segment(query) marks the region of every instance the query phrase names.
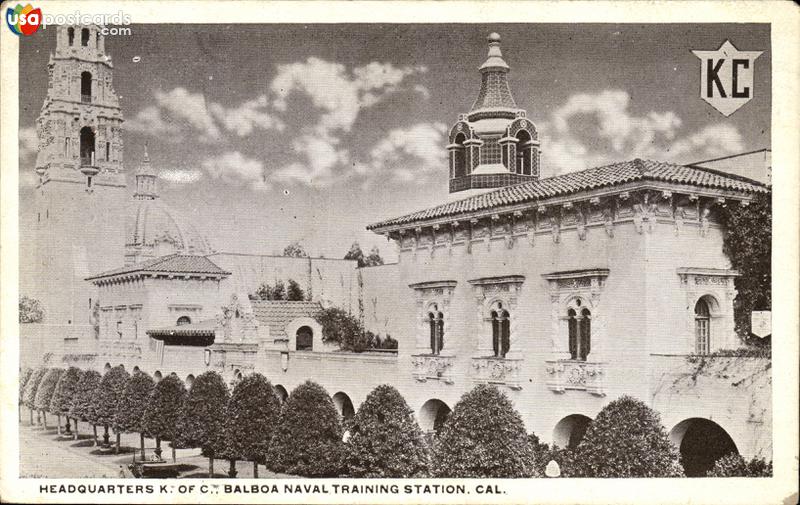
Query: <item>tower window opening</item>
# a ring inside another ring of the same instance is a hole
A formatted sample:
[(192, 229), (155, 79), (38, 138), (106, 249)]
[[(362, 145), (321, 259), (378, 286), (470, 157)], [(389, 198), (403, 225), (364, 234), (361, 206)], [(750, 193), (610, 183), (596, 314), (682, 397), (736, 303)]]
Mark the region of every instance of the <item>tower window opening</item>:
[(493, 310), (490, 314), (492, 325), (492, 343), (494, 356), (504, 358), (510, 349), (510, 313), (502, 308), (502, 304), (498, 304), (497, 310)]
[(430, 342), (431, 354), (436, 355), (440, 354), (441, 350), (443, 349), (444, 329), (444, 313), (437, 311), (438, 307), (434, 306), (434, 310), (428, 314), (428, 319), (430, 331)]
[(73, 46), (74, 42), (74, 28), (71, 27), (67, 29), (68, 35), (68, 44), (69, 46)]
[(95, 135), (90, 127), (83, 127), (80, 131), (80, 158), (81, 166), (90, 166), (94, 163), (95, 143)]
[(92, 99), (92, 76), (90, 72), (85, 71), (81, 73), (81, 101), (84, 103), (90, 103)]
[(517, 135), (517, 154), (516, 173), (526, 175), (532, 175), (532, 161), (533, 149), (531, 136), (527, 131), (521, 130)]
[(106, 161), (110, 161), (110, 142), (107, 141), (105, 145), (106, 149), (105, 150), (105, 159)]
[(90, 37), (90, 33), (88, 28), (83, 28), (81, 31), (81, 45), (84, 46), (88, 46), (89, 39)]
[(466, 176), (466, 149), (464, 145), (465, 136), (462, 132), (456, 136), (455, 141), (456, 147), (452, 150), (453, 176), (455, 178)]
[(695, 350), (697, 354), (708, 354), (710, 351), (710, 343), (711, 333), (710, 329), (711, 313), (708, 302), (702, 298), (697, 301), (695, 308), (695, 335), (696, 339)]

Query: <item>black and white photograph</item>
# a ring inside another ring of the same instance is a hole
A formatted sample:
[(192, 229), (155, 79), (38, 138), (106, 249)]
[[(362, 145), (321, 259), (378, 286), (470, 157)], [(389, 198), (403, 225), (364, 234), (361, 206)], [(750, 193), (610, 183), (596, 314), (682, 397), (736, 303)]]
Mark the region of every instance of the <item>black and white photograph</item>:
[[(610, 2), (597, 21), (567, 15), (568, 2), (57, 2), (21, 0), (2, 3), (3, 280), (1, 500), (19, 502), (502, 503), (796, 503), (798, 356), (798, 7), (789, 2), (767, 2), (736, 17), (737, 2)], [(626, 3), (639, 14), (624, 17)]]

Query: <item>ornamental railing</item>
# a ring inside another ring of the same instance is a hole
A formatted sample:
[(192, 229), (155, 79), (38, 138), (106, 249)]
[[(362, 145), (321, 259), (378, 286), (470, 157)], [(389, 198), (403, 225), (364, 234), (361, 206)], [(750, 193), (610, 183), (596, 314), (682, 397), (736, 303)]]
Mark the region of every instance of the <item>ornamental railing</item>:
[(522, 359), (515, 359), (495, 357), (477, 357), (472, 359), (473, 381), (477, 383), (481, 383), (503, 385), (515, 390), (521, 389), (521, 369)]
[(606, 363), (570, 360), (546, 360), (546, 370), (548, 378), (546, 384), (548, 388), (556, 392), (562, 393), (568, 390), (582, 390), (597, 396), (605, 396), (604, 384), (605, 368)]
[(453, 384), (452, 371), (455, 357), (450, 356), (423, 354), (411, 355), (412, 375), (418, 382), (426, 382), (429, 380), (440, 380), (445, 383), (449, 384)]

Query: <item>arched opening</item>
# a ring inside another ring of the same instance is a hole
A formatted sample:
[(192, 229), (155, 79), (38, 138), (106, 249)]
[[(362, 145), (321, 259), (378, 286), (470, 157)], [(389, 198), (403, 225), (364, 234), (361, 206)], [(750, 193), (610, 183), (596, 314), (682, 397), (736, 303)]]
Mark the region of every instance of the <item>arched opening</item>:
[(533, 157), (533, 145), (531, 135), (525, 130), (520, 130), (515, 137), (518, 139), (516, 146), (517, 159), (516, 170), (517, 174), (532, 175)]
[(350, 398), (346, 393), (342, 392), (337, 392), (332, 398), (337, 410), (339, 414), (344, 420), (348, 420), (352, 418), (355, 414), (355, 410), (352, 402)]
[(80, 130), (80, 160), (81, 166), (93, 166), (95, 149), (95, 135), (90, 127), (86, 126)]
[(690, 418), (677, 424), (670, 432), (670, 441), (679, 448), (681, 463), (687, 477), (703, 477), (714, 465), (717, 460), (726, 455), (732, 453), (738, 454), (738, 450), (732, 439), (724, 429), (713, 421), (702, 418)]
[(428, 320), (430, 335), (430, 347), (432, 355), (438, 355), (443, 348), (444, 328), (444, 314), (438, 310), (438, 305), (434, 304), (431, 308), (431, 311), (428, 315)]
[(73, 27), (69, 27), (67, 31), (68, 35), (68, 45), (73, 47), (74, 43), (74, 38), (75, 34), (74, 29)]
[(190, 374), (188, 375), (187, 375), (185, 383), (186, 383), (187, 388), (191, 388), (195, 379), (194, 375)]
[(591, 351), (591, 311), (587, 308), (581, 308), (581, 300), (576, 300), (575, 304), (577, 308), (569, 308), (567, 311), (568, 343), (571, 360), (586, 361), (588, 356)]
[(288, 392), (284, 386), (280, 385), (275, 385), (274, 388), (275, 392), (279, 399), (282, 405), (285, 402), (288, 397)]
[(177, 319), (176, 325), (178, 326), (187, 325), (191, 324), (191, 318), (188, 316), (182, 316)]
[(698, 354), (707, 354), (710, 352), (711, 340), (711, 309), (708, 297), (702, 297), (697, 302), (694, 309), (695, 315), (695, 352)]
[(419, 423), (422, 430), (430, 436), (437, 436), (447, 420), (452, 410), (443, 401), (436, 399), (430, 399), (424, 403), (420, 410), (419, 419)]
[(81, 101), (84, 103), (90, 103), (92, 100), (92, 77), (91, 72), (85, 71), (81, 73)]
[(81, 45), (85, 47), (89, 45), (88, 44), (90, 37), (90, 32), (88, 28), (83, 28), (81, 31)]
[(492, 326), (492, 343), (494, 355), (496, 357), (504, 358), (510, 349), (510, 313), (503, 308), (502, 302), (497, 302), (494, 310), (490, 311), (490, 315)]
[(111, 364), (107, 362), (104, 367), (104, 371), (106, 372), (110, 370), (112, 368)]
[(154, 374), (153, 379), (154, 377), (155, 382), (160, 382), (162, 379), (162, 375), (160, 371), (156, 371)]
[(467, 175), (466, 156), (466, 149), (464, 145), (466, 138), (463, 133), (459, 133), (456, 137), (451, 152), (453, 168), (453, 177), (456, 178)]
[(564, 418), (557, 423), (554, 429), (553, 436), (553, 443), (561, 448), (575, 449), (583, 438), (591, 422), (591, 418), (580, 414), (574, 414)]
[(297, 330), (296, 335), (296, 351), (313, 351), (313, 330), (308, 326), (302, 326)]

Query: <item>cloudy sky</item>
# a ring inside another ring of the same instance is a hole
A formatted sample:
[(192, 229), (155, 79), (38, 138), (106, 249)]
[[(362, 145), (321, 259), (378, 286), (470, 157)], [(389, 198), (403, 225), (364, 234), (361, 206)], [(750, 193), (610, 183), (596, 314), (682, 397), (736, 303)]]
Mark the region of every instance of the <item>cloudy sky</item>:
[[(446, 132), (460, 114), (468, 111), (479, 90), (478, 67), (486, 57), (486, 35), (494, 30), (501, 34), (503, 55), (512, 69), (509, 79), (515, 99), (537, 125), (543, 144), (543, 177), (635, 157), (681, 162), (691, 162), (770, 146), (770, 74), (769, 29), (767, 25), (614, 25), (606, 24), (344, 25), (133, 25), (131, 36), (106, 37), (106, 47), (115, 65), (114, 82), (124, 113), (124, 161), (131, 180), (147, 142), (152, 162), (159, 169), (161, 196), (179, 214), (191, 217), (218, 250), (275, 254), (291, 241), (300, 240), (311, 254), (341, 258), (355, 239), (366, 250), (377, 244), (388, 259), (394, 258), (394, 246), (364, 229), (367, 224), (446, 201), (447, 195)], [(690, 50), (716, 50), (727, 38), (740, 50), (765, 51), (755, 65), (755, 98), (727, 119), (699, 98), (699, 61)], [(34, 124), (46, 93), (48, 54), (56, 44), (52, 28), (20, 41), (20, 100), (21, 214), (23, 236), (31, 200), (36, 143)]]

